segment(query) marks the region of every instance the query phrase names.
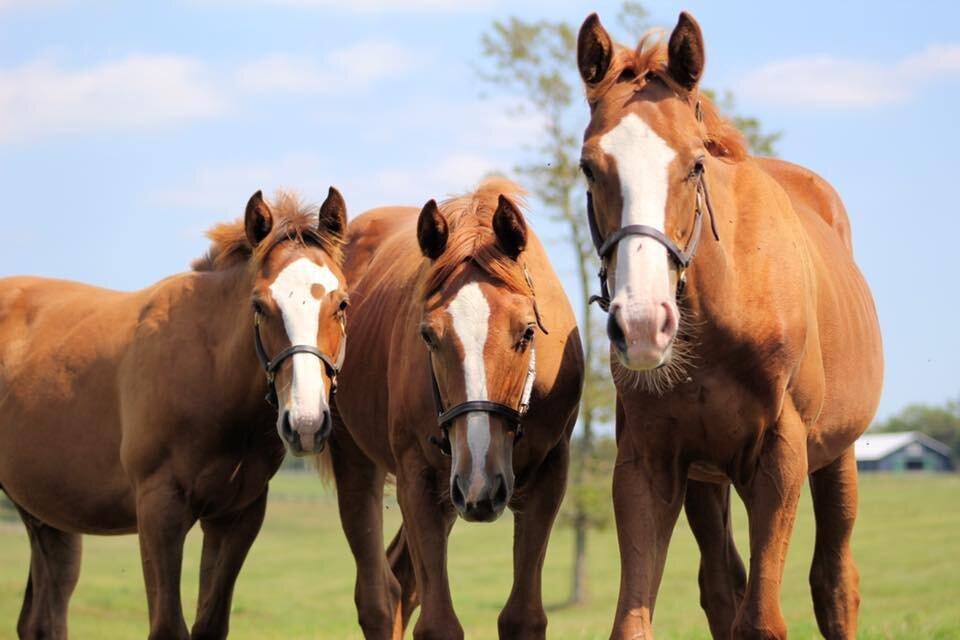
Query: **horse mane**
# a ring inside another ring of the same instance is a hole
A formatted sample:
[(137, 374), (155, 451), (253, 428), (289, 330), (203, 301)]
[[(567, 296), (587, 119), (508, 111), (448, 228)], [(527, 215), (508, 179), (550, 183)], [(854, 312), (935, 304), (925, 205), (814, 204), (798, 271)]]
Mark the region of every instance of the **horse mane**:
[(519, 209), (525, 208), (525, 191), (518, 185), (502, 177), (487, 178), (472, 192), (451, 198), (440, 203), (439, 210), (448, 223), (449, 233), (445, 251), (430, 265), (422, 291), (424, 300), (436, 292), (468, 263), (476, 266), (493, 279), (514, 293), (527, 294), (529, 289), (519, 263), (501, 250), (492, 227), (492, 219), (497, 207), (498, 197), (502, 195), (507, 198)]
[(190, 267), (195, 271), (223, 271), (248, 262), (259, 264), (272, 249), (282, 242), (292, 241), (302, 245), (314, 245), (326, 252), (339, 266), (343, 260), (343, 240), (320, 228), (317, 214), (318, 207), (304, 204), (296, 193), (280, 190), (270, 204), (273, 222), (270, 234), (254, 248), (247, 239), (243, 217), (228, 223), (220, 223), (208, 230), (206, 235), (211, 241), (211, 246), (203, 256), (193, 261)]
[(616, 43), (609, 68), (603, 79), (595, 84), (586, 86), (587, 101), (593, 105), (617, 83), (629, 81), (635, 85), (638, 91), (651, 81), (650, 74), (662, 81), (679, 96), (689, 102), (692, 108), (696, 100), (700, 100), (703, 119), (704, 142), (711, 155), (738, 162), (748, 157), (748, 148), (743, 135), (735, 125), (721, 115), (719, 110), (711, 99), (700, 92), (693, 93), (686, 90), (676, 83), (667, 73), (668, 51), (664, 40), (665, 32), (661, 29), (653, 29), (643, 35), (634, 50)]

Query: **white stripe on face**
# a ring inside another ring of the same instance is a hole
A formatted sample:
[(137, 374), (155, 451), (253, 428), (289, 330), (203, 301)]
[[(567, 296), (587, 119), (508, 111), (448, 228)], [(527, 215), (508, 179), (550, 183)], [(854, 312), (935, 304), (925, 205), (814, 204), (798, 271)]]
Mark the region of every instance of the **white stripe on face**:
[[(472, 282), (462, 287), (446, 309), (453, 319), (453, 328), (462, 346), (464, 353), (463, 367), (467, 400), (488, 400), (488, 395), (484, 356), (484, 349), (487, 339), (490, 309), (478, 283)], [(482, 471), (490, 442), (490, 425), (488, 413), (483, 412), (471, 412), (466, 415), (467, 425), (467, 440), (472, 462), (471, 483), (475, 476), (482, 476)]]
[[(316, 347), (319, 328), (320, 300), (313, 295), (314, 285), (322, 286), (327, 293), (340, 287), (338, 279), (328, 267), (319, 265), (306, 258), (299, 258), (285, 267), (270, 286), (271, 295), (281, 311), (288, 338), (293, 345), (302, 344)], [(292, 356), (293, 372), (288, 410), (292, 420), (318, 418), (327, 406), (321, 361), (311, 354), (297, 353)]]
[[(616, 161), (623, 203), (620, 226), (635, 225), (646, 225), (664, 232), (668, 191), (668, 167), (677, 155), (651, 127), (634, 113), (624, 117), (619, 124), (601, 137), (600, 147)], [(614, 276), (614, 301), (619, 303), (628, 314), (642, 308), (648, 308), (670, 298), (669, 283), (669, 258), (665, 247), (651, 238), (630, 235), (619, 242), (617, 249), (617, 264)]]

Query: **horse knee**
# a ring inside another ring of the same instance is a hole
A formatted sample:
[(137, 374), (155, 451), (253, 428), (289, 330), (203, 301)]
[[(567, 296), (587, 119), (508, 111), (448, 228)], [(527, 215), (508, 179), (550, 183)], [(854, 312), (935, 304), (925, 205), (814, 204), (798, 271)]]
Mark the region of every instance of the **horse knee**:
[(543, 640), (546, 636), (547, 619), (544, 611), (532, 612), (521, 612), (515, 613), (504, 610), (498, 619), (498, 625), (499, 637), (505, 639), (520, 638), (534, 640)]
[(778, 607), (762, 612), (740, 610), (735, 619), (731, 636), (740, 640), (785, 640), (787, 636), (787, 628), (786, 623)]

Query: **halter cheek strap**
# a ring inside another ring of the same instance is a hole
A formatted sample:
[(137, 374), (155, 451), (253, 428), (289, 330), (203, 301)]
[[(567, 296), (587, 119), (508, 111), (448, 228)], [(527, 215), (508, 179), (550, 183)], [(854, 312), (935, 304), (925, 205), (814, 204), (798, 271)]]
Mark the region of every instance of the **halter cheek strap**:
[(285, 360), (298, 353), (307, 353), (315, 356), (322, 362), (331, 381), (331, 395), (335, 395), (337, 388), (337, 377), (339, 369), (331, 358), (312, 345), (299, 344), (288, 347), (282, 350), (271, 359), (267, 355), (262, 340), (260, 329), (261, 317), (260, 313), (255, 313), (254, 322), (255, 329), (254, 342), (257, 356), (265, 372), (269, 388), (265, 399), (272, 406), (276, 408), (278, 404), (278, 400), (275, 383), (276, 372)]
[[(535, 348), (531, 347), (531, 354), (518, 408), (501, 403), (487, 400), (468, 400), (445, 410), (434, 369), (432, 353), (428, 352), (428, 359), (434, 403), (438, 413), (439, 437), (433, 435), (429, 436), (429, 442), (439, 447), (444, 455), (451, 456), (451, 446), (449, 438), (449, 428), (455, 418), (471, 412), (482, 412), (503, 417), (511, 427), (514, 434), (514, 446), (523, 437), (522, 419), (528, 411), (536, 374), (536, 355)], [(549, 334), (539, 310), (532, 278), (524, 262), (522, 269), (525, 280), (529, 288), (537, 325), (545, 335)]]
[(428, 358), (434, 402), (438, 412), (438, 423), (441, 433), (440, 437), (431, 435), (428, 440), (439, 448), (444, 455), (451, 456), (451, 446), (449, 438), (449, 427), (457, 417), (472, 412), (480, 412), (501, 416), (506, 420), (514, 434), (514, 445), (523, 437), (522, 420), (528, 410), (536, 372), (535, 349), (531, 348), (531, 355), (519, 405), (516, 409), (506, 404), (485, 400), (468, 400), (448, 409), (444, 407), (434, 369), (432, 353), (428, 353)]
[(601, 261), (601, 266), (598, 276), (602, 293), (590, 297), (590, 303), (597, 302), (605, 312), (609, 312), (611, 298), (608, 286), (607, 262), (620, 241), (630, 236), (641, 236), (651, 238), (663, 246), (678, 269), (677, 297), (681, 296), (684, 290), (686, 281), (685, 273), (694, 259), (702, 232), (703, 208), (707, 210), (713, 235), (719, 241), (714, 214), (704, 176), (704, 169), (697, 176), (695, 216), (690, 239), (685, 249), (681, 249), (675, 242), (660, 230), (647, 225), (627, 225), (616, 230), (605, 239), (601, 235), (597, 222), (591, 193), (587, 192), (587, 217), (592, 239)]

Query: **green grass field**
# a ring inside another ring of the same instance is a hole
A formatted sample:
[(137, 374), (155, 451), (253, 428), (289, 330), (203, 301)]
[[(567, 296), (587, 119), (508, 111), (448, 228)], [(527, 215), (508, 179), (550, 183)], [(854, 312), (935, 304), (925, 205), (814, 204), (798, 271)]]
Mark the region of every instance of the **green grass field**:
[[(960, 638), (960, 476), (865, 476), (861, 478), (860, 515), (854, 541), (861, 577), (860, 638)], [(360, 638), (352, 598), (354, 566), (339, 525), (334, 497), (312, 475), (285, 473), (274, 479), (267, 521), (239, 579), (233, 609), (231, 638)], [(73, 639), (141, 638), (146, 636), (146, 611), (136, 539), (126, 536), (113, 538), (86, 537), (83, 573), (71, 605), (70, 626)], [(451, 540), (450, 561), (454, 601), (468, 638), (496, 638), (496, 616), (509, 590), (511, 522), (508, 515), (493, 525), (457, 523)], [(613, 530), (593, 534), (589, 548), (591, 604), (575, 608), (560, 607), (567, 594), (572, 548), (570, 531), (560, 529), (553, 536), (544, 577), (550, 637), (566, 639), (605, 638), (609, 632), (619, 577), (615, 536)], [(707, 624), (699, 608), (696, 584), (697, 551), (687, 525), (682, 519), (675, 533), (658, 602), (656, 629), (660, 638), (707, 638)], [(813, 542), (813, 524), (809, 495), (804, 495), (787, 565), (782, 601), (792, 638), (818, 637), (806, 582)], [(13, 638), (29, 560), (26, 535), (19, 523), (1, 522), (0, 535), (0, 638)], [(188, 539), (184, 573), (184, 597), (189, 623), (195, 603), (200, 537), (197, 527)], [(734, 522), (741, 551), (746, 548), (744, 515), (738, 504)], [(389, 537), (399, 521), (398, 509), (392, 501), (385, 510)]]

